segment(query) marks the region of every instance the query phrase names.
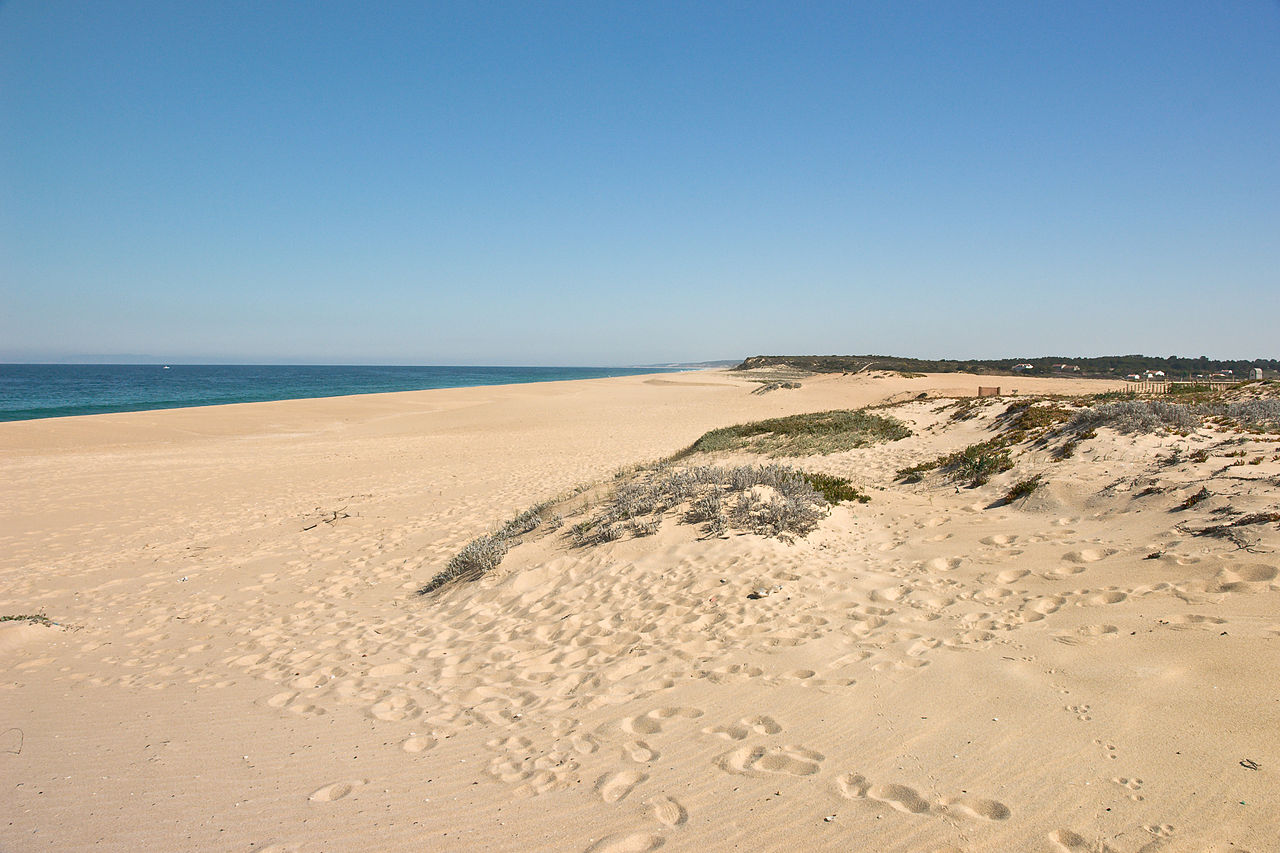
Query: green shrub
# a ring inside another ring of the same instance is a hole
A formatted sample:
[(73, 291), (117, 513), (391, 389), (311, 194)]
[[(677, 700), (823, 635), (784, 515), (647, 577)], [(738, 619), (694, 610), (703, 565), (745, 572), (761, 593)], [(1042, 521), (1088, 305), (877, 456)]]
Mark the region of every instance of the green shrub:
[[(529, 508), (515, 516), (493, 532), (484, 534), (471, 541), (418, 591), (418, 595), (426, 595), (439, 589), (452, 582), (464, 582), (476, 580), (499, 565), (511, 547), (519, 543), (520, 537), (537, 529), (543, 522), (543, 515), (553, 502), (545, 502)], [(557, 514), (550, 525), (553, 529), (562, 523), (561, 517)]]
[(925, 473), (938, 467), (942, 462), (941, 458), (909, 467), (898, 469), (895, 474), (895, 478), (907, 483), (918, 483), (922, 481)]
[(7, 622), (24, 622), (39, 625), (46, 627), (53, 627), (58, 624), (49, 619), (45, 614), (41, 613), (35, 614), (21, 614), (0, 616), (0, 623)]
[(825, 454), (906, 438), (912, 432), (897, 419), (870, 413), (864, 410), (836, 410), (825, 412), (802, 414), (721, 428), (706, 433), (675, 458), (684, 458), (692, 453), (743, 450), (777, 456), (795, 456)]
[(969, 480), (971, 488), (984, 485), (996, 474), (1013, 468), (1013, 462), (1007, 450), (998, 438), (989, 441), (971, 445), (946, 457), (941, 460), (941, 468), (957, 480)]
[(831, 504), (837, 504), (843, 501), (854, 501), (865, 503), (870, 501), (870, 497), (860, 492), (846, 479), (824, 474), (815, 474), (805, 473), (801, 475), (809, 484)]
[(1011, 487), (1004, 497), (1005, 503), (1010, 503), (1014, 501), (1028, 496), (1037, 490), (1042, 484), (1041, 475), (1036, 475), (1032, 477), (1021, 481)]

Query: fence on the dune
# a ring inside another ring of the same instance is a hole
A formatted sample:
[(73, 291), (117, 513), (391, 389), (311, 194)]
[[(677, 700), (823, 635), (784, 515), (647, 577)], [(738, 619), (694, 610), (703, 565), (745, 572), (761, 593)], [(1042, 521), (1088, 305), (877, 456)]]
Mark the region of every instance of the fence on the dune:
[(1225, 390), (1238, 383), (1233, 380), (1209, 380), (1173, 381), (1150, 380), (1146, 381), (1128, 381), (1125, 388), (1127, 392), (1143, 395), (1174, 395), (1182, 393), (1207, 392), (1213, 392)]

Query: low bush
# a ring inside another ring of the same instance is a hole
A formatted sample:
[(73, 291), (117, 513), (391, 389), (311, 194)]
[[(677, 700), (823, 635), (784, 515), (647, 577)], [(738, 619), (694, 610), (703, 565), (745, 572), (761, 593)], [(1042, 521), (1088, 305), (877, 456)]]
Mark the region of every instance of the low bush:
[(1204, 501), (1212, 496), (1207, 487), (1202, 487), (1200, 490), (1194, 493), (1184, 500), (1178, 507), (1183, 510), (1189, 509)]
[(1025, 479), (1013, 485), (1005, 495), (1003, 500), (1008, 503), (1024, 498), (1035, 492), (1042, 484), (1042, 479), (1040, 474), (1035, 476)]
[(870, 501), (870, 497), (860, 492), (846, 479), (824, 474), (812, 474), (806, 473), (802, 475), (816, 491), (820, 494), (831, 504), (837, 504), (843, 501), (854, 501), (865, 503)]
[[(426, 595), (454, 582), (473, 581), (496, 568), (502, 561), (511, 547), (520, 543), (520, 537), (532, 532), (543, 524), (543, 515), (551, 507), (553, 502), (545, 502), (529, 508), (510, 519), (495, 531), (481, 535), (469, 543), (418, 591), (418, 595)], [(550, 519), (549, 528), (554, 529), (564, 522), (557, 513)]]
[(911, 431), (897, 419), (860, 410), (837, 410), (825, 412), (803, 414), (771, 419), (713, 430), (705, 434), (686, 450), (677, 455), (677, 459), (699, 452), (743, 450), (777, 456), (794, 456), (827, 454), (904, 438), (911, 435)]
[(445, 569), (433, 576), (430, 581), (419, 590), (420, 595), (428, 594), (452, 582), (474, 581), (498, 566), (508, 551), (510, 546), (507, 540), (496, 534), (485, 534), (472, 541), (450, 560)]
[(1008, 470), (1014, 466), (1007, 448), (997, 439), (972, 445), (949, 455), (941, 460), (940, 468), (956, 480), (968, 480), (971, 487), (983, 486), (996, 474)]
[(733, 528), (781, 538), (807, 534), (817, 524), (834, 501), (863, 499), (847, 481), (824, 475), (813, 475), (778, 464), (730, 467), (710, 466), (676, 467), (664, 464), (635, 472), (634, 479), (618, 484), (612, 496), (601, 503), (589, 518), (570, 530), (571, 541), (578, 546), (589, 546), (628, 535), (649, 535), (657, 530), (663, 515), (675, 511), (683, 523), (701, 525), (706, 536), (718, 536)]
[(1122, 433), (1152, 433), (1170, 430), (1187, 431), (1197, 428), (1201, 421), (1199, 413), (1191, 406), (1151, 399), (1135, 399), (1099, 405), (1077, 411), (1072, 417), (1067, 428), (1076, 432), (1083, 432), (1105, 426), (1110, 427)]

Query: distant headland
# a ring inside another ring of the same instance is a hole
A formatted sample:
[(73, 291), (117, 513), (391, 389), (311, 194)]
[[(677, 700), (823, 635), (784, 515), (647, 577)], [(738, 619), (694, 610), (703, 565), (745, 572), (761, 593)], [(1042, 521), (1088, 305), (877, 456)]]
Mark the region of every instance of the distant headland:
[(1280, 359), (1223, 360), (1204, 357), (1148, 356), (1135, 354), (1093, 357), (1046, 356), (1035, 358), (1016, 358), (953, 360), (945, 359), (933, 360), (883, 355), (755, 356), (744, 359), (734, 370), (787, 367), (817, 373), (855, 373), (873, 369), (878, 370), (927, 373), (948, 373), (957, 372), (1000, 375), (1068, 375), (1080, 377), (1123, 378), (1157, 373), (1170, 379), (1235, 379), (1243, 381), (1254, 377), (1254, 369), (1262, 369), (1264, 377), (1273, 378), (1280, 374)]

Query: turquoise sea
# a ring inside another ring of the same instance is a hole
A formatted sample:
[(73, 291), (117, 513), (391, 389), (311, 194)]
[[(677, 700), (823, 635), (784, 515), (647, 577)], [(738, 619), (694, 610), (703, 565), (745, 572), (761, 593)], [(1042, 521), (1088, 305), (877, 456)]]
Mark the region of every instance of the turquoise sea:
[(582, 379), (664, 372), (661, 368), (407, 366), (315, 366), (56, 364), (0, 364), (0, 422), (92, 414), (402, 391)]

